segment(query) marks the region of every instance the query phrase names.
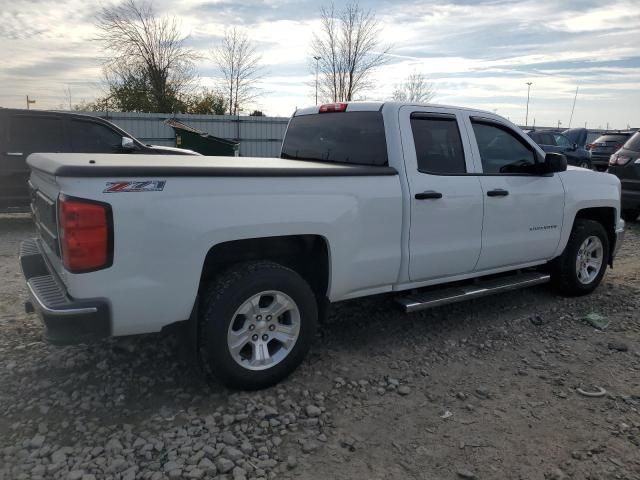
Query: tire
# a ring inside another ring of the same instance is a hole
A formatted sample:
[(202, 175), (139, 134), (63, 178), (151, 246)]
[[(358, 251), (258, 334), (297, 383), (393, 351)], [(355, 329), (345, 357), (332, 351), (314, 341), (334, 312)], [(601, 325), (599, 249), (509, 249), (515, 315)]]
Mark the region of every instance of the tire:
[(305, 280), (293, 270), (271, 261), (258, 261), (236, 265), (218, 277), (207, 286), (202, 296), (199, 321), (199, 353), (204, 369), (229, 387), (246, 390), (257, 390), (273, 385), (284, 379), (298, 367), (308, 352), (314, 338), (317, 326), (318, 309), (315, 295)]
[(580, 160), (579, 167), (580, 167), (592, 170), (591, 162), (590, 162), (587, 160), (582, 160), (581, 162)]
[(640, 216), (640, 210), (638, 209), (630, 209), (628, 210), (623, 210), (621, 213), (621, 217), (627, 222), (633, 222), (637, 220), (638, 216)]
[[(592, 292), (600, 283), (606, 270), (609, 260), (609, 241), (607, 233), (601, 223), (591, 220), (577, 218), (575, 222), (569, 239), (563, 254), (552, 263), (552, 280), (556, 287), (564, 294), (570, 296), (584, 295)], [(595, 247), (594, 252), (582, 256), (583, 260), (592, 264), (597, 263), (595, 251), (598, 250), (598, 241), (600, 248), (599, 256), (600, 266), (596, 272), (594, 268), (587, 268), (587, 275), (584, 270), (578, 268), (578, 258), (582, 248), (586, 245), (588, 250)], [(587, 243), (587, 239), (592, 239), (591, 243)]]

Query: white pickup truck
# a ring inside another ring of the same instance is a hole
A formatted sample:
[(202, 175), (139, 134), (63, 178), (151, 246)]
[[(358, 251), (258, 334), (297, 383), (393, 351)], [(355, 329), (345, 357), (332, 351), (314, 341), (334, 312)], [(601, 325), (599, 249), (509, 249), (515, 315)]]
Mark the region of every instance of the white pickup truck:
[(202, 365), (228, 385), (247, 389), (262, 388), (281, 380), (298, 366), (310, 347), (317, 323), (333, 302), (395, 291), (397, 301), (407, 312), (550, 281), (567, 295), (589, 294), (599, 284), (622, 241), (624, 223), (620, 218), (620, 182), (615, 176), (567, 166), (562, 154), (546, 154), (514, 124), (492, 113), (461, 108), (395, 103), (340, 103), (298, 110), (289, 121), (280, 159), (170, 156), (136, 157), (102, 154), (36, 154), (30, 155), (32, 207), (40, 237), (23, 243), (20, 257), (30, 296), (27, 308), (42, 315), (50, 342), (59, 343), (85, 342), (99, 338), (155, 332), (185, 320)]

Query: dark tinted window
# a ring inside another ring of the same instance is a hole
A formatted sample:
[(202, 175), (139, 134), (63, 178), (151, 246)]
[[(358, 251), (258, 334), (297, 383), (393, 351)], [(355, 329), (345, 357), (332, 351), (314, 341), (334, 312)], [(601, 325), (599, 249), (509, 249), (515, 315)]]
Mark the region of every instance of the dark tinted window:
[(388, 163), (383, 121), (381, 112), (336, 112), (297, 116), (292, 118), (285, 136), (281, 157), (291, 159), (322, 161), (382, 166)]
[(121, 146), (122, 138), (120, 134), (108, 127), (101, 124), (88, 121), (78, 120), (71, 120), (71, 141), (73, 152), (84, 153), (108, 153), (118, 151)]
[(624, 148), (627, 149), (638, 152), (640, 152), (640, 132), (636, 132), (624, 145)]
[(482, 122), (472, 121), (474, 131), (480, 154), (484, 173), (529, 173), (533, 171), (536, 163), (534, 151), (527, 145), (514, 133), (504, 127)]
[(19, 152), (23, 153), (46, 152), (59, 152), (68, 151), (64, 141), (63, 123), (61, 118), (41, 116), (15, 115), (10, 119), (9, 138), (9, 151)]
[(413, 114), (411, 118), (411, 124), (418, 164), (418, 168), (421, 172), (439, 174), (466, 173), (466, 168), (463, 147), (455, 117), (431, 116), (420, 114)]

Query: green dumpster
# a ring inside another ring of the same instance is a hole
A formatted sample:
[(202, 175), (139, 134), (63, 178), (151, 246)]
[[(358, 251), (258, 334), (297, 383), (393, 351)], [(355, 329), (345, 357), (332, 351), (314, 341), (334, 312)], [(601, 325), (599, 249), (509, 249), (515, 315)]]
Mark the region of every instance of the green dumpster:
[(239, 156), (239, 144), (233, 141), (217, 137), (198, 130), (175, 119), (169, 119), (164, 122), (173, 128), (175, 135), (176, 147), (193, 150), (203, 155), (210, 156)]

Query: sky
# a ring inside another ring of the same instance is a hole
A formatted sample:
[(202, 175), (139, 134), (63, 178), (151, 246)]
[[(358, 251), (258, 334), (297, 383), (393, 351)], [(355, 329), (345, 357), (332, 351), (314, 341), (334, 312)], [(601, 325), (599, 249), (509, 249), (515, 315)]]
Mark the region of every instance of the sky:
[[(640, 125), (640, 0), (471, 1), (396, 1), (360, 0), (361, 7), (374, 11), (381, 27), (381, 42), (391, 47), (386, 64), (375, 73), (374, 87), (362, 96), (372, 101), (389, 99), (395, 86), (413, 72), (423, 73), (436, 88), (434, 103), (490, 110), (524, 125), (527, 96), (527, 82), (531, 82), (529, 124), (568, 127), (576, 88), (578, 94), (571, 126), (622, 128)], [(6, 0), (0, 10), (0, 107), (26, 107), (26, 95), (37, 101), (31, 108), (58, 109), (83, 100), (90, 101), (102, 94), (101, 65), (106, 55), (96, 38), (95, 17), (100, 8), (118, 0), (93, 1), (76, 0)], [(208, 52), (220, 42), (226, 26), (243, 26), (261, 54), (265, 75), (260, 85), (261, 97), (249, 109), (257, 108), (272, 116), (289, 116), (296, 109), (314, 104), (312, 51), (310, 45), (314, 31), (319, 29), (319, 6), (330, 3), (307, 0), (154, 0), (154, 8), (159, 15), (177, 16), (188, 45), (202, 55), (196, 69), (202, 86), (215, 86), (218, 74)], [(338, 9), (345, 2), (336, 0)]]

